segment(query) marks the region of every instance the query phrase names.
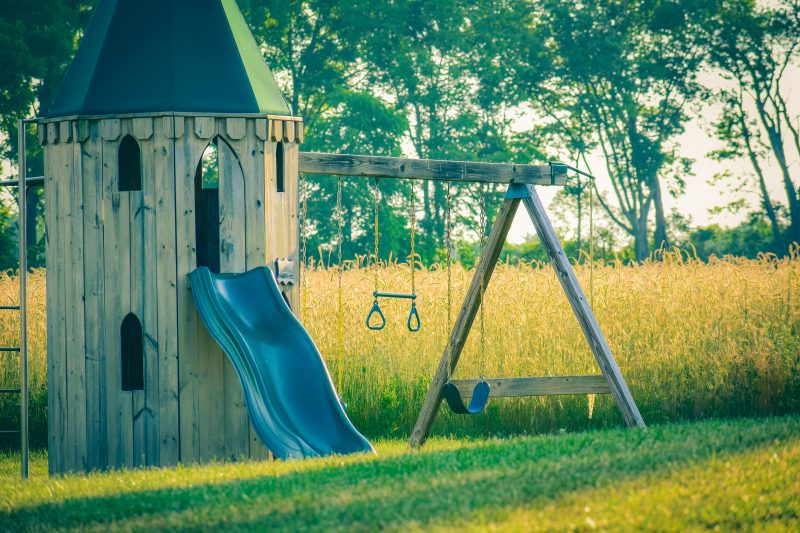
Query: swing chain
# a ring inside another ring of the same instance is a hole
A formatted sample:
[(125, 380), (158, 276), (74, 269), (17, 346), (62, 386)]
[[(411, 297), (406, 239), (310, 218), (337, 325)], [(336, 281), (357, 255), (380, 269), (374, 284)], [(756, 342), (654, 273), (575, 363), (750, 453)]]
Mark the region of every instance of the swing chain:
[(451, 327), (452, 315), (452, 250), (451, 202), (452, 202), (451, 184), (448, 180), (446, 185), (445, 222), (446, 269), (447, 275), (447, 303), (446, 307), (447, 315), (447, 319), (445, 331), (447, 336), (445, 339), (448, 352), (447, 381), (450, 382), (452, 375), (452, 350), (450, 345), (449, 332)]
[[(374, 203), (374, 251), (372, 261), (372, 266), (374, 277), (373, 305), (366, 319), (366, 325), (370, 330), (377, 331), (382, 330), (386, 324), (386, 320), (378, 301), (378, 276), (379, 278), (378, 267), (379, 239), (379, 210), (380, 194), (378, 178), (375, 178), (375, 183), (373, 191)], [(377, 315), (380, 322), (372, 324), (373, 315)]]
[(338, 360), (337, 369), (338, 373), (337, 380), (337, 390), (340, 395), (342, 394), (343, 363), (344, 341), (343, 322), (344, 324), (343, 293), (343, 270), (344, 266), (342, 252), (344, 216), (342, 202), (342, 180), (341, 176), (337, 176), (336, 218), (337, 222), (337, 237), (338, 259), (337, 271), (338, 279), (337, 301), (338, 305), (337, 322)]
[(307, 222), (307, 183), (305, 174), (300, 174), (301, 215), (300, 213), (301, 258), (299, 271), (301, 298), (301, 320), (304, 324), (306, 320), (307, 295), (307, 257), (307, 232), (306, 228)]
[(374, 201), (374, 247), (373, 262), (374, 284), (374, 292), (378, 292), (378, 268), (379, 246), (379, 208), (380, 196), (379, 181), (376, 177), (373, 193)]
[(409, 261), (411, 272), (411, 294), (416, 296), (415, 275), (415, 265), (416, 261), (415, 246), (416, 207), (416, 200), (414, 183), (412, 180), (411, 185), (410, 212), (410, 263)]
[(590, 231), (589, 240), (589, 260), (590, 264), (589, 277), (589, 304), (593, 309), (594, 295), (594, 191), (594, 179), (588, 179), (589, 183), (589, 201), (590, 199), (589, 226)]
[(480, 246), (479, 263), (476, 271), (480, 278), (480, 314), (479, 318), (480, 324), (480, 338), (481, 370), (480, 378), (483, 382), (486, 363), (485, 319), (485, 281), (483, 257), (487, 241), (486, 235), (487, 229), (487, 222), (486, 189), (484, 184), (479, 187), (480, 199), (479, 206)]

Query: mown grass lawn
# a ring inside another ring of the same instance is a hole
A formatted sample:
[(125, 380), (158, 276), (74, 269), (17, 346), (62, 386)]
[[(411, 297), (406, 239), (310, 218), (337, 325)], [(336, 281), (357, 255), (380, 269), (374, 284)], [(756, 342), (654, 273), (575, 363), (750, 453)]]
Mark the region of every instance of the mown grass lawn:
[(34, 455), (31, 480), (19, 482), (16, 458), (7, 456), (0, 461), (0, 528), (7, 530), (40, 530), (53, 528), (91, 530), (261, 529), (267, 530), (484, 529), (488, 526), (513, 531), (584, 529), (683, 531), (689, 529), (733, 528), (800, 531), (800, 416), (660, 425), (645, 431), (613, 430), (501, 440), (474, 441), (434, 439), (422, 451), (410, 452), (401, 441), (378, 443), (378, 456), (337, 457), (303, 461), (220, 464), (140, 471), (112, 472), (47, 479), (45, 455)]

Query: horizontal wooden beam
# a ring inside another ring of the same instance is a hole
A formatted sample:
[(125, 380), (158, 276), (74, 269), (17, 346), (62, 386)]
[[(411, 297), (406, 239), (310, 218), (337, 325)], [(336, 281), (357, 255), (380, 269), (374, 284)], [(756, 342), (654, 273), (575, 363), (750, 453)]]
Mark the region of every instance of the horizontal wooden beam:
[[(44, 185), (44, 176), (37, 176), (35, 177), (29, 177), (26, 179), (26, 183), (29, 187), (38, 186)], [(19, 179), (13, 179), (11, 180), (6, 180), (0, 181), (0, 187), (19, 187)]]
[[(490, 397), (518, 397), (564, 395), (577, 394), (608, 394), (610, 390), (604, 376), (599, 375), (581, 376), (525, 377), (511, 378), (488, 378), (484, 379), (490, 384)], [(476, 379), (452, 380), (458, 388), (461, 394), (466, 397), (471, 396), (474, 386), (480, 381)]]
[(416, 159), (389, 157), (309, 152), (300, 152), (299, 169), (302, 174), (314, 174), (386, 178), (432, 180), (458, 182), (509, 183), (520, 183), (540, 185), (562, 185), (566, 184), (567, 168), (560, 165), (536, 165)]

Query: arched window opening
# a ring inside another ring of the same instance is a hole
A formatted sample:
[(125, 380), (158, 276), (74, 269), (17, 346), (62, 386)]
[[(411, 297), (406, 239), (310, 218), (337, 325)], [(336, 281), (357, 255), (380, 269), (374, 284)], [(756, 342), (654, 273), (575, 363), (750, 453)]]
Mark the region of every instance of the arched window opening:
[(142, 191), (141, 151), (138, 142), (130, 135), (126, 135), (120, 143), (118, 153), (118, 187), (119, 191)]
[(121, 347), (121, 382), (123, 391), (144, 390), (144, 363), (143, 340), (143, 333), (141, 324), (138, 318), (133, 313), (129, 313), (123, 320), (120, 331)]
[(284, 177), (284, 168), (285, 170), (284, 161), (285, 160), (284, 153), (284, 142), (278, 142), (276, 149), (276, 188), (277, 192), (285, 192)]
[(206, 148), (197, 167), (195, 177), (195, 219), (196, 259), (198, 267), (207, 266), (212, 272), (220, 273), (219, 205), (219, 166), (218, 139), (215, 138)]

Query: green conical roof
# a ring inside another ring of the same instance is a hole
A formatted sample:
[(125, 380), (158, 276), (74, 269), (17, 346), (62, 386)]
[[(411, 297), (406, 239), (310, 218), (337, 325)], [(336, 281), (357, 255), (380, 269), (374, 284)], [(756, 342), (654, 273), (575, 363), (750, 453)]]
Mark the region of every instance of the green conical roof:
[(60, 89), (48, 113), (49, 119), (54, 117), (168, 112), (203, 113), (251, 113), (289, 115), (290, 110), (260, 52), (235, 0), (101, 0)]

